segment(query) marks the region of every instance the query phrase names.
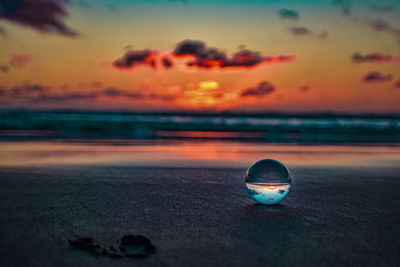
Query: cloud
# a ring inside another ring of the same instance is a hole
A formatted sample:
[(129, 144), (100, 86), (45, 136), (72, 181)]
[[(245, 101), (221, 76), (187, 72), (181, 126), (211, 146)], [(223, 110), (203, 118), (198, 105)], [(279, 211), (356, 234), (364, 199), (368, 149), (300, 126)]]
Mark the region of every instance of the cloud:
[(280, 17), (284, 18), (285, 19), (299, 20), (300, 18), (300, 13), (295, 10), (294, 10), (283, 8), (284, 9), (280, 9), (278, 13)]
[(373, 71), (368, 73), (362, 78), (364, 82), (368, 83), (383, 82), (387, 82), (392, 80), (393, 79), (393, 75), (389, 74), (383, 74), (377, 71)]
[(30, 63), (33, 59), (33, 56), (29, 54), (14, 54), (10, 56), (10, 59), (8, 63), (6, 64), (0, 65), (0, 72), (5, 73), (6, 73), (12, 69), (13, 68), (18, 68), (23, 67)]
[(114, 87), (110, 87), (103, 89), (84, 92), (66, 92), (65, 90), (61, 93), (54, 92), (51, 87), (39, 84), (31, 84), (28, 82), (8, 88), (2, 86), (1, 89), (0, 98), (15, 101), (33, 102), (35, 103), (39, 101), (56, 102), (63, 102), (83, 100), (93, 100), (100, 97), (105, 97), (112, 98), (121, 97), (131, 99), (147, 99), (156, 100), (154, 99), (169, 101), (176, 99), (174, 95), (161, 94), (155, 93), (149, 93), (135, 92), (119, 89)]
[(77, 32), (67, 26), (64, 20), (68, 15), (66, 8), (67, 0), (2, 0), (0, 3), (0, 20), (4, 20), (32, 28), (43, 33), (55, 33), (66, 36), (71, 37), (77, 36)]
[(169, 69), (167, 68), (171, 68), (173, 67), (173, 63), (168, 57), (164, 57), (162, 60), (162, 64), (165, 68)]
[(275, 90), (275, 86), (270, 83), (267, 81), (262, 81), (255, 87), (250, 87), (248, 88), (243, 90), (240, 94), (242, 97), (253, 96), (265, 96), (265, 95), (273, 93)]
[(129, 69), (139, 65), (147, 65), (152, 67), (156, 67), (156, 62), (155, 64), (154, 56), (158, 52), (146, 49), (144, 50), (135, 50), (127, 51), (123, 57), (115, 61), (114, 61), (113, 65), (118, 68)]
[(123, 90), (113, 87), (109, 87), (101, 91), (97, 92), (97, 96), (117, 97), (121, 97), (133, 99), (150, 99), (155, 100), (153, 99), (168, 100), (172, 100), (176, 97), (172, 95), (161, 94), (155, 93), (150, 93), (134, 92)]
[(212, 48), (208, 49), (205, 43), (201, 41), (193, 40), (184, 40), (177, 44), (177, 45), (174, 51), (174, 55), (182, 56), (186, 56), (191, 55), (202, 57), (200, 56), (206, 56), (207, 53), (215, 59), (222, 58), (226, 56), (223, 52), (220, 52), (216, 49)]
[(50, 87), (38, 84), (31, 84), (27, 82), (22, 83), (24, 84), (14, 86), (7, 90), (3, 93), (3, 97), (8, 97), (14, 100), (29, 99), (36, 98), (42, 95), (44, 95), (50, 93)]
[(137, 98), (141, 98), (143, 97), (142, 93), (133, 92), (125, 91), (119, 89), (114, 87), (109, 87), (104, 90), (97, 93), (97, 95), (102, 95), (110, 97), (120, 97)]
[[(369, 14), (357, 15), (351, 15), (352, 4), (352, 0), (334, 0), (333, 3), (341, 8), (342, 14), (351, 18), (353, 22), (363, 24), (367, 26), (373, 30), (379, 32), (384, 32), (395, 36), (400, 38), (400, 28), (393, 27), (390, 23), (383, 19), (378, 18), (374, 19), (371, 19), (366, 16)], [(371, 11), (378, 12), (376, 13), (383, 14), (389, 12), (393, 10), (393, 6), (367, 5)]]
[(313, 31), (306, 27), (290, 27), (289, 29), (292, 34), (296, 36), (313, 36), (322, 39), (326, 39), (328, 35), (328, 32), (326, 31), (320, 32), (322, 33), (317, 33)]
[[(350, 17), (353, 22), (363, 24), (367, 26), (373, 30), (377, 32), (384, 32), (400, 38), (400, 29), (393, 26), (385, 20), (380, 18), (372, 19), (368, 18), (365, 14), (361, 16), (353, 15), (351, 13), (351, 0), (334, 0), (334, 4), (341, 7), (343, 14)], [(390, 6), (386, 6), (370, 5), (370, 10), (374, 11), (380, 14), (383, 14), (391, 11), (394, 9)]]
[(0, 72), (5, 73), (7, 73), (9, 71), (9, 67), (6, 65), (1, 65), (0, 68)]
[(29, 54), (13, 54), (15, 55), (11, 55), (10, 64), (11, 65), (15, 67), (22, 67), (26, 65), (32, 61), (33, 60), (33, 56)]
[(242, 49), (231, 57), (227, 56), (225, 52), (215, 48), (208, 48), (204, 42), (195, 40), (185, 40), (178, 43), (173, 53), (175, 56), (182, 57), (186, 56), (193, 57), (193, 60), (187, 62), (187, 66), (209, 69), (214, 68), (221, 68), (240, 67), (247, 68), (256, 66), (262, 63), (283, 62), (289, 62), (294, 60), (295, 56), (288, 56), (284, 55), (264, 57), (258, 52), (246, 49)]
[(386, 6), (374, 5), (370, 5), (370, 10), (380, 14), (384, 14), (392, 11), (395, 9), (391, 6)]
[[(231, 56), (229, 56), (218, 48), (208, 48), (204, 42), (195, 40), (184, 40), (177, 44), (177, 45), (173, 51), (160, 51), (147, 49), (143, 50), (135, 50), (127, 51), (123, 57), (114, 61), (113, 66), (120, 69), (130, 69), (141, 65), (155, 68), (160, 65), (167, 69), (173, 68), (176, 64), (184, 64), (189, 67), (204, 69), (209, 69), (218, 68), (222, 69), (229, 68), (248, 68), (257, 66), (262, 63), (293, 62), (296, 56), (288, 55), (263, 56), (259, 53), (242, 47), (239, 51)], [(185, 58), (189, 59), (182, 63), (182, 60), (172, 61), (172, 58)]]
[(400, 29), (396, 28), (392, 26), (386, 21), (382, 19), (376, 19), (374, 20), (369, 20), (367, 21), (367, 25), (374, 30), (380, 32), (384, 32), (400, 37)]
[(399, 80), (395, 82), (395, 88), (400, 88), (400, 80)]
[(293, 34), (296, 35), (308, 35), (312, 33), (312, 31), (305, 27), (291, 27), (290, 29)]
[[(381, 53), (376, 53), (362, 54), (357, 52), (352, 55), (352, 60), (357, 63), (376, 62), (388, 62), (393, 60), (395, 58), (390, 55)], [(398, 58), (400, 57), (395, 57)]]

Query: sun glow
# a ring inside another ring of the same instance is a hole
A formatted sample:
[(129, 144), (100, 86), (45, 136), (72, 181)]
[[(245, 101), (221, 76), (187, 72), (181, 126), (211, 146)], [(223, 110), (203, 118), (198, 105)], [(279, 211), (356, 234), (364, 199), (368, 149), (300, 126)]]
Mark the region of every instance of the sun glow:
[(221, 94), (218, 89), (219, 89), (219, 83), (215, 81), (210, 80), (206, 81), (199, 82), (197, 86), (191, 83), (188, 85), (188, 89), (183, 93), (183, 97), (179, 101), (182, 106), (194, 108), (199, 108), (210, 107), (218, 104), (222, 102)]
[(219, 87), (219, 83), (215, 81), (202, 81), (204, 82), (200, 82), (200, 84), (199, 84), (201, 89), (205, 90), (210, 89), (218, 89)]

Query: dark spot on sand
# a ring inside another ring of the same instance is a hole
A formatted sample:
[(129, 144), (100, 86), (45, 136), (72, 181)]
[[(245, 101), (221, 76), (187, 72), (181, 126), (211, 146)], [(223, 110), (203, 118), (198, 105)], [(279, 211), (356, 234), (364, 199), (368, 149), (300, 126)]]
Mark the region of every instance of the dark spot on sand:
[(79, 237), (75, 240), (69, 240), (70, 246), (71, 249), (75, 249), (89, 252), (91, 254), (96, 257), (102, 255), (100, 245), (96, 244), (94, 239), (90, 237)]
[(107, 250), (105, 249), (103, 249), (102, 254), (104, 256), (108, 256), (109, 254)]
[(153, 245), (149, 239), (143, 236), (139, 235), (124, 235), (121, 240), (120, 249), (122, 251), (124, 251), (125, 256), (132, 258), (145, 258), (155, 253), (156, 247)]
[(155, 247), (149, 239), (143, 236), (139, 235), (124, 235), (121, 240), (121, 243), (118, 239), (116, 243), (119, 243), (119, 249), (112, 245), (102, 245), (98, 243), (91, 237), (78, 237), (73, 240), (69, 240), (70, 246), (71, 249), (85, 251), (89, 253), (97, 258), (100, 256), (107, 257), (114, 259), (119, 259), (125, 256), (131, 258), (145, 258), (155, 253)]

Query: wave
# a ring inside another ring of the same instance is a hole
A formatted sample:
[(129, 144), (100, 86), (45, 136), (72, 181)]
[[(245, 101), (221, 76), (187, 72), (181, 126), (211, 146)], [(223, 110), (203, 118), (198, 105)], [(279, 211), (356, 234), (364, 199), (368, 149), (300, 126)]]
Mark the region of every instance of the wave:
[(86, 140), (113, 140), (120, 139), (124, 140), (169, 139), (199, 139), (257, 141), (277, 143), (400, 143), (400, 117), (395, 115), (389, 116), (367, 115), (303, 114), (235, 114), (168, 113), (160, 114), (123, 112), (61, 111), (1, 110), (0, 115), (0, 139), (14, 140), (29, 139)]

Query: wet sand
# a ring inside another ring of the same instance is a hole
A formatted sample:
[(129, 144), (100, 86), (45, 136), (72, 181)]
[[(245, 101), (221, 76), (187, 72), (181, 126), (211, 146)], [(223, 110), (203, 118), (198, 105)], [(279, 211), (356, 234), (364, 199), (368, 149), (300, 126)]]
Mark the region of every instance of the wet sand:
[[(100, 164), (82, 165), (81, 164), (14, 167), (0, 167), (0, 266), (214, 266), (398, 266), (400, 240), (400, 168), (394, 165), (370, 166), (332, 166), (288, 165), (294, 176), (295, 185), (288, 196), (280, 205), (268, 207), (255, 204), (247, 195), (243, 183), (245, 168), (206, 167), (194, 168), (170, 167), (135, 167)], [(156, 253), (145, 259), (123, 259), (95, 258), (87, 253), (70, 250), (68, 239), (78, 236), (90, 236), (105, 244), (111, 244), (125, 234), (138, 234), (148, 237), (156, 247)]]

